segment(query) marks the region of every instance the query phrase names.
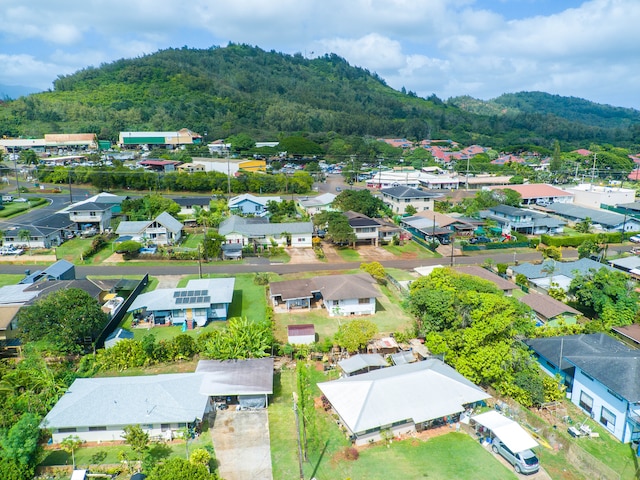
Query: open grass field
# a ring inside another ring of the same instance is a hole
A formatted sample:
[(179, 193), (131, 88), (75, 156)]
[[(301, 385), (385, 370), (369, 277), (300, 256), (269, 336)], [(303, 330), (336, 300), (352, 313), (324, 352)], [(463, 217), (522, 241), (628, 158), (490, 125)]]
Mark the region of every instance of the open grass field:
[[(305, 478), (348, 479), (371, 479), (375, 480), (428, 478), (438, 480), (463, 479), (514, 479), (514, 473), (502, 465), (474, 439), (462, 433), (451, 433), (425, 441), (414, 439), (395, 441), (390, 445), (376, 445), (359, 449), (359, 458), (355, 460), (346, 460), (343, 453), (349, 442), (328, 413), (318, 412), (318, 430), (320, 438), (315, 443), (320, 447), (310, 452), (308, 461), (303, 463)], [(274, 480), (287, 480), (299, 477), (295, 420), (291, 400), (295, 385), (295, 371), (284, 369), (275, 383), (274, 398), (269, 408), (269, 419)], [(323, 372), (315, 372), (312, 382), (330, 380)]]
[(436, 252), (433, 252), (425, 248), (413, 241), (403, 243), (405, 245), (385, 245), (381, 247), (397, 256), (419, 259), (436, 258), (443, 256)]

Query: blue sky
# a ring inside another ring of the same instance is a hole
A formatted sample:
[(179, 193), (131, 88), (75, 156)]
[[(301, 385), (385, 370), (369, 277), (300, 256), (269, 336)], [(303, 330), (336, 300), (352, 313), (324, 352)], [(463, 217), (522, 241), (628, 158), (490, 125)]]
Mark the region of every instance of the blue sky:
[(434, 93), (443, 99), (464, 94), (487, 100), (508, 92), (537, 91), (585, 98), (597, 102), (640, 109), (640, 56), (637, 52), (637, 29), (640, 24), (640, 1), (636, 0), (229, 0), (192, 0), (185, 2), (162, 0), (29, 0), (22, 2), (0, 0), (0, 85), (19, 85), (48, 90), (57, 76), (122, 58), (135, 57), (171, 47), (205, 48), (235, 42), (291, 54), (302, 53), (309, 57), (334, 52), (353, 64), (377, 73), (396, 89), (405, 88), (425, 97)]

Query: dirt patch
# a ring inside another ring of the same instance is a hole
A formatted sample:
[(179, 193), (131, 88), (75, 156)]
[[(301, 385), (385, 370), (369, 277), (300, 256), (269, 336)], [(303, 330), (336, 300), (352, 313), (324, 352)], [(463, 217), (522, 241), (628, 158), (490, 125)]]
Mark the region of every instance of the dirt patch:
[(286, 251), (290, 258), (289, 264), (306, 264), (321, 263), (312, 248), (298, 248), (290, 247), (286, 249)]
[(367, 262), (388, 260), (392, 260), (397, 259), (396, 255), (382, 248), (371, 245), (359, 245), (356, 250), (360, 256), (363, 261)]

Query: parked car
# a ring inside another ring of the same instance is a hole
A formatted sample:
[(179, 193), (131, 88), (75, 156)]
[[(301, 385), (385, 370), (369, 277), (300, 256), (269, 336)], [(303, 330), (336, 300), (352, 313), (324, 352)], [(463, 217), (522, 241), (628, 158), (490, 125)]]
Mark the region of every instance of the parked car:
[(492, 447), (493, 452), (500, 454), (503, 457), (512, 465), (517, 473), (532, 474), (539, 471), (539, 461), (533, 451), (527, 450), (515, 453), (513, 452), (497, 438), (495, 438)]
[(24, 251), (23, 249), (17, 248), (12, 245), (8, 246), (5, 246), (1, 248), (0, 249), (0, 255), (21, 255)]
[(490, 243), (491, 241), (491, 239), (485, 236), (477, 236), (479, 237), (475, 237), (471, 238), (469, 242), (472, 244), (481, 243)]
[(629, 238), (630, 241), (634, 243), (640, 243), (640, 235), (634, 235)]

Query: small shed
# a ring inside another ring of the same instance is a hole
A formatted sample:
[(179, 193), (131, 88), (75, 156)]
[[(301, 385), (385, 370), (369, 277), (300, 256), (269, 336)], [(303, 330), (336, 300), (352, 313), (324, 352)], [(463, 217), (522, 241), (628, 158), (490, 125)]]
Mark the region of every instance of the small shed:
[(347, 359), (341, 360), (337, 363), (347, 377), (368, 372), (382, 368), (387, 367), (388, 365), (384, 358), (379, 354), (356, 354)]
[(302, 324), (300, 325), (288, 325), (288, 343), (294, 345), (305, 345), (314, 343), (316, 340), (315, 328), (313, 324)]
[(105, 340), (104, 344), (105, 348), (110, 348), (114, 346), (119, 342), (123, 340), (130, 339), (134, 339), (134, 334), (131, 332), (122, 328), (118, 328), (108, 336)]

